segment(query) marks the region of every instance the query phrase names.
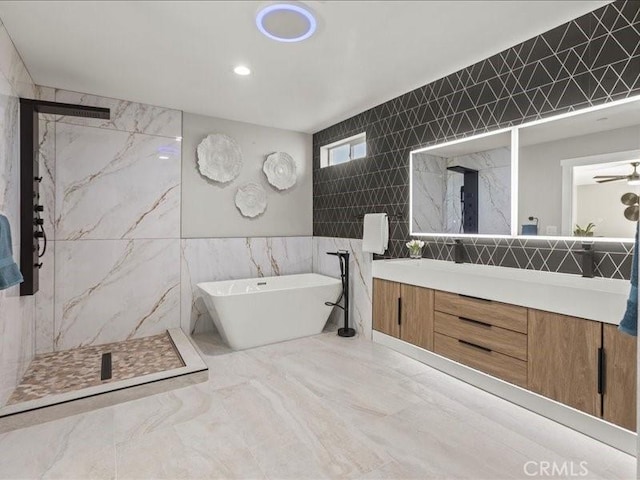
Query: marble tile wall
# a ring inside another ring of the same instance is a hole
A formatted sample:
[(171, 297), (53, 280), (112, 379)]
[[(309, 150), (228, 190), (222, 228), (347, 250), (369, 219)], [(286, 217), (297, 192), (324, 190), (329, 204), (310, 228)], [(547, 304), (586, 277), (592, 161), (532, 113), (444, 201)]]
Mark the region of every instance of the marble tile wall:
[(58, 123), (55, 133), (56, 143), (55, 240), (154, 238), (180, 238), (180, 143), (173, 138), (84, 126)]
[(156, 334), (179, 325), (180, 272), (179, 267), (179, 240), (170, 239), (56, 241), (54, 347), (56, 351), (87, 345), (95, 345)]
[(307, 273), (312, 271), (312, 237), (257, 237), (255, 238), (224, 238), (182, 239), (181, 267), (182, 271), (181, 296), (182, 305), (181, 320), (182, 329), (187, 333), (198, 333), (215, 329), (210, 316), (196, 288), (198, 282)]
[[(340, 278), (340, 269), (338, 259), (334, 256), (330, 256), (325, 253), (340, 250), (347, 250), (351, 253), (349, 266), (350, 272), (350, 326), (356, 329), (358, 335), (371, 340), (372, 332), (372, 279), (371, 275), (372, 261), (372, 254), (362, 252), (361, 239), (354, 239), (323, 237), (313, 237), (313, 272)], [(342, 327), (343, 324), (343, 311), (335, 307), (330, 320)]]
[(36, 350), (41, 353), (152, 335), (170, 327), (181, 326), (187, 334), (215, 329), (195, 286), (197, 282), (312, 272), (312, 237), (224, 238), (180, 239), (181, 179), (180, 173), (182, 124), (180, 112), (134, 103), (42, 87), (43, 94), (58, 101), (111, 108), (112, 117), (109, 121), (67, 117), (45, 118), (41, 121), (41, 166), (44, 178), (42, 186), (47, 231), (52, 239), (41, 274), (41, 290), (36, 306)]
[(446, 164), (443, 158), (423, 153), (414, 154), (412, 175), (413, 189), (413, 209), (412, 214), (413, 232), (444, 232), (445, 209), (445, 200), (447, 191), (446, 184)]
[[(18, 118), (19, 106), (19, 97), (35, 98), (38, 93), (28, 72), (3, 25), (0, 22), (0, 213), (5, 214), (11, 223), (14, 260), (19, 261), (19, 126)], [(0, 405), (4, 404), (25, 371), (34, 354), (34, 297), (19, 297), (19, 286), (15, 286), (0, 292)]]
[(44, 177), (42, 187), (47, 232), (52, 241), (43, 260), (39, 297), (36, 302), (36, 350), (41, 353), (152, 335), (180, 325), (180, 209), (182, 112), (136, 103), (44, 87), (40, 87), (42, 94), (55, 101), (111, 108), (111, 120), (64, 117), (46, 117), (41, 120), (41, 168)]

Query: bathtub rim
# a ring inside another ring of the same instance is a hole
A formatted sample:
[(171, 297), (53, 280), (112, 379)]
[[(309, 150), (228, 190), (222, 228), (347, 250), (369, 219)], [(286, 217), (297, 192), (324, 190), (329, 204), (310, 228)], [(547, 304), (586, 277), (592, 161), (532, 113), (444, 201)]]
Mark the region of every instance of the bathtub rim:
[[(267, 294), (276, 292), (333, 286), (341, 284), (341, 279), (313, 272), (304, 273), (280, 275), (265, 277), (256, 277), (228, 280), (202, 282), (198, 282), (196, 285), (201, 294), (209, 295), (212, 297), (230, 297), (248, 295)], [(323, 283), (300, 284), (277, 288), (272, 288), (261, 290), (257, 289), (249, 292), (243, 291), (228, 293), (212, 292), (205, 287), (212, 284), (220, 286), (233, 284), (239, 282), (254, 281), (258, 282), (263, 281), (268, 281), (285, 277), (304, 277), (309, 277), (326, 279), (327, 281)]]

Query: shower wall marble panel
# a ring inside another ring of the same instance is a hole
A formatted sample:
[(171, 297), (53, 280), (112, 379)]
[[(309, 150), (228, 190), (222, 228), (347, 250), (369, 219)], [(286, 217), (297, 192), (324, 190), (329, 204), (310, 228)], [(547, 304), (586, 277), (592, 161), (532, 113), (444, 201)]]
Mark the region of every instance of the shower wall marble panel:
[(111, 118), (107, 120), (76, 117), (60, 117), (58, 121), (68, 124), (90, 126), (106, 129), (176, 138), (182, 136), (182, 111), (122, 100), (98, 96), (57, 89), (54, 96), (58, 102), (86, 105), (111, 109)]
[[(35, 354), (53, 352), (54, 286), (55, 245), (54, 240), (55, 232), (54, 228), (55, 222), (55, 138), (56, 123), (51, 115), (45, 116), (41, 115), (39, 125), (39, 170), (42, 181), (40, 185), (40, 193), (41, 203), (44, 207), (43, 217), (44, 221), (44, 228), (48, 236), (48, 243), (47, 250), (42, 259), (42, 267), (39, 274), (39, 290), (35, 299)], [(39, 87), (39, 97), (46, 100), (53, 100), (55, 90), (45, 87)]]
[(55, 241), (55, 300), (54, 351), (63, 350), (80, 346), (93, 345), (158, 334), (169, 328), (178, 327), (180, 315), (180, 239), (133, 239), (129, 240), (97, 240)]
[(48, 251), (42, 261), (43, 266), (40, 270), (39, 279), (39, 290), (35, 299), (35, 354), (54, 352), (53, 344), (54, 338), (54, 322), (55, 314), (54, 307), (55, 285), (55, 250), (56, 242), (50, 241), (47, 249)]
[[(313, 237), (313, 272), (340, 278), (340, 269), (338, 259), (334, 256), (327, 255), (327, 252), (334, 252), (338, 250), (347, 250), (351, 253), (349, 266), (350, 272), (350, 326), (356, 329), (357, 333), (365, 338), (370, 339), (372, 334), (372, 279), (371, 275), (372, 263), (372, 254), (362, 252), (362, 241), (358, 239), (352, 239), (321, 237)], [(342, 327), (343, 321), (343, 311), (335, 307), (332, 313), (331, 321)]]
[(111, 120), (41, 116), (40, 129), (40, 162), (43, 179), (41, 193), (45, 211), (45, 226), (51, 239), (40, 278), (40, 290), (36, 303), (36, 351), (41, 353), (155, 334), (180, 325), (180, 208), (182, 115), (180, 111), (43, 87), (39, 87), (42, 96), (50, 100), (111, 108)]
[[(12, 231), (12, 245), (14, 259), (19, 262), (20, 252), (19, 191), (19, 97), (34, 98), (36, 90), (29, 74), (10, 38), (4, 26), (0, 22), (0, 213), (8, 217)], [(34, 355), (34, 297), (20, 297), (18, 285), (0, 292), (0, 406), (4, 404), (24, 373)]]
[(56, 169), (55, 240), (153, 238), (180, 238), (180, 184), (181, 160), (180, 143), (173, 138), (59, 123), (56, 129)]
[(197, 283), (201, 282), (275, 276), (312, 272), (312, 237), (256, 237), (254, 238), (218, 238), (182, 239), (181, 266), (182, 270), (181, 291), (181, 324), (184, 332), (193, 333), (211, 330), (215, 328), (208, 312), (198, 292)]

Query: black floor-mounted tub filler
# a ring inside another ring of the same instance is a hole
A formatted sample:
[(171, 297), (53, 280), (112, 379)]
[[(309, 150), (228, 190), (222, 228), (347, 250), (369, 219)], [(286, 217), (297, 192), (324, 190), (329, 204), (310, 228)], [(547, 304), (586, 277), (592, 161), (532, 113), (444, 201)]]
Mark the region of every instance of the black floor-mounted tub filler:
[[(344, 326), (338, 329), (338, 335), (344, 337), (351, 337), (355, 336), (355, 329), (349, 327), (349, 265), (350, 253), (345, 250), (339, 250), (336, 252), (327, 252), (328, 255), (336, 256), (339, 258), (342, 284), (342, 293), (336, 302), (326, 302), (326, 306), (335, 306), (342, 309), (344, 313)], [(342, 300), (342, 305), (340, 304)]]

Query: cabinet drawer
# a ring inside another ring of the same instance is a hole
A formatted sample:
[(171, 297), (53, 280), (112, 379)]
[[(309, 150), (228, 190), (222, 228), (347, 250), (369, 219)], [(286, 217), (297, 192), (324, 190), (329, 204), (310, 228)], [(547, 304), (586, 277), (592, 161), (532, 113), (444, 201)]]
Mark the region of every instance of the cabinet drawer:
[(464, 343), (457, 339), (452, 338), (436, 332), (435, 336), (434, 347), (434, 352), (448, 358), (522, 387), (527, 387), (527, 362), (493, 351), (484, 349)]
[(436, 312), (435, 317), (435, 332), (457, 339), (460, 339), (485, 347), (497, 352), (526, 361), (527, 359), (527, 335), (473, 320), (469, 320), (455, 316), (440, 312)]
[(527, 309), (523, 307), (492, 301), (463, 296), (458, 294), (440, 291), (435, 291), (435, 310), (456, 316), (476, 320), (510, 330), (527, 334)]

